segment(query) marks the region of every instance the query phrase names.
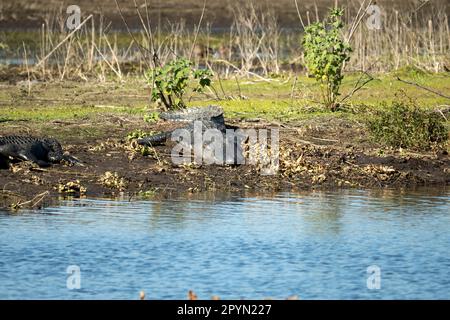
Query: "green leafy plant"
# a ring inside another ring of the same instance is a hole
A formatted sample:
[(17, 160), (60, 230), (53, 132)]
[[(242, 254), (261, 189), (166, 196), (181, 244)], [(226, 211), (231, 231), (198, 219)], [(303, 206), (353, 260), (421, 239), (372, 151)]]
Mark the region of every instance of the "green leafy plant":
[(141, 154), (143, 156), (153, 155), (156, 151), (152, 147), (139, 145), (136, 143), (132, 143), (139, 139), (156, 134), (152, 131), (146, 132), (140, 129), (136, 129), (136, 130), (129, 132), (126, 137), (127, 141), (132, 142), (131, 145), (132, 149), (137, 152)]
[(150, 136), (155, 133), (153, 132), (144, 132), (144, 131), (140, 129), (136, 129), (136, 130), (129, 132), (126, 137), (128, 141), (130, 141), (134, 139), (140, 139), (149, 136)]
[(428, 149), (434, 144), (441, 143), (448, 139), (448, 130), (445, 124), (443, 117), (439, 114), (421, 109), (416, 105), (411, 102), (395, 102), (388, 106), (384, 105), (384, 109), (368, 121), (368, 127), (373, 139), (386, 145), (398, 148), (405, 148)]
[(183, 96), (188, 88), (189, 83), (192, 79), (196, 80), (196, 86), (193, 88), (194, 92), (202, 92), (204, 88), (211, 85), (211, 80), (212, 74), (210, 70), (204, 69), (195, 69), (191, 61), (181, 58), (172, 61), (160, 67), (149, 70), (146, 74), (147, 81), (153, 86), (152, 95), (151, 97), (153, 101), (161, 101), (166, 109), (176, 109), (185, 108), (186, 106), (183, 100)]
[(143, 191), (144, 190), (140, 190), (138, 193), (138, 197), (143, 198), (151, 198), (157, 195), (158, 188), (151, 188), (151, 189)]
[(344, 10), (332, 9), (329, 14), (326, 20), (322, 22), (317, 22), (306, 27), (303, 41), (303, 45), (305, 52), (305, 59), (306, 65), (309, 71), (321, 85), (323, 102), (329, 108), (333, 111), (337, 110), (339, 106), (336, 101), (339, 94), (339, 90), (343, 77), (342, 71), (344, 63), (350, 59), (351, 47), (346, 43), (342, 36), (341, 32), (343, 28), (343, 24), (341, 18)]
[(158, 122), (159, 118), (159, 113), (157, 112), (152, 112), (149, 114), (144, 115), (144, 122), (151, 123), (153, 123)]

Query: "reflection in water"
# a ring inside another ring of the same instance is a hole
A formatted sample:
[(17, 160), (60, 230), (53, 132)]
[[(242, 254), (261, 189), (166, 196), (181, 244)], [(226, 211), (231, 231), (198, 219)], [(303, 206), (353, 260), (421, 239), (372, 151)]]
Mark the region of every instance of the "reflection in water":
[[(450, 259), (448, 255), (450, 220), (449, 190), (407, 191), (384, 190), (289, 193), (268, 196), (260, 195), (197, 195), (190, 198), (162, 201), (80, 200), (63, 202), (60, 207), (16, 215), (0, 214), (0, 298), (72, 298), (77, 299), (100, 298), (137, 298), (139, 290), (146, 290), (148, 298), (185, 298), (187, 290), (193, 289), (202, 299), (217, 295), (223, 298), (284, 298), (293, 294), (308, 298), (450, 298)], [(366, 288), (367, 268), (370, 264), (380, 266), (382, 275), (382, 289), (373, 291)], [(81, 290), (68, 290), (66, 286), (66, 268), (70, 265), (79, 265), (82, 275)]]

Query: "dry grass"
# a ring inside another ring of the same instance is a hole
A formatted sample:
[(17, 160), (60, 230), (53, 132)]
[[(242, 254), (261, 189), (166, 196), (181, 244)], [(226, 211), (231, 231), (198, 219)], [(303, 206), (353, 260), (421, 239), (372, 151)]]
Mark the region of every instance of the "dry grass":
[[(324, 1), (311, 4), (300, 3), (298, 8), (302, 22), (297, 18), (297, 28), (287, 30), (281, 29), (286, 12), (273, 3), (271, 10), (249, 3), (243, 7), (230, 2), (226, 3), (227, 11), (232, 13), (231, 27), (224, 33), (214, 34), (208, 21), (215, 15), (210, 12), (219, 4), (208, 2), (205, 18), (200, 22), (201, 10), (197, 15), (194, 28), (188, 26), (186, 20), (172, 21), (159, 20), (155, 26), (154, 4), (144, 0), (136, 0), (132, 6), (119, 1), (120, 12), (116, 9), (116, 20), (122, 20), (122, 29), (130, 29), (129, 33), (118, 33), (112, 30), (110, 21), (101, 10), (71, 35), (64, 27), (64, 8), (55, 4), (44, 17), (44, 22), (39, 31), (39, 39), (34, 52), (25, 41), (18, 49), (21, 59), (25, 54), (24, 65), (33, 78), (49, 80), (79, 79), (84, 80), (94, 79), (102, 81), (112, 78), (122, 80), (128, 73), (139, 74), (156, 63), (162, 64), (176, 57), (190, 57), (199, 67), (209, 67), (225, 78), (240, 76), (257, 75), (267, 77), (286, 72), (305, 71), (301, 43), (302, 23), (306, 25), (324, 18)], [(381, 1), (383, 26), (381, 30), (368, 30), (364, 22), (366, 17), (357, 25), (350, 42), (354, 50), (346, 71), (373, 71), (386, 72), (412, 65), (423, 70), (438, 72), (450, 69), (450, 39), (448, 9), (443, 2), (436, 1), (421, 8), (413, 1), (404, 1), (403, 10), (388, 1)], [(349, 28), (354, 23), (362, 3), (364, 8), (370, 1), (336, 1), (345, 7), (345, 19)], [(106, 14), (113, 11), (111, 1), (105, 1), (102, 6)], [(139, 22), (138, 28), (132, 30), (131, 16)], [(30, 66), (31, 59), (40, 62), (37, 66)], [(3, 8), (8, 8), (13, 4), (5, 3)], [(192, 4), (194, 12), (200, 6)], [(295, 11), (294, 1), (289, 5)], [(28, 9), (36, 8), (30, 3)]]

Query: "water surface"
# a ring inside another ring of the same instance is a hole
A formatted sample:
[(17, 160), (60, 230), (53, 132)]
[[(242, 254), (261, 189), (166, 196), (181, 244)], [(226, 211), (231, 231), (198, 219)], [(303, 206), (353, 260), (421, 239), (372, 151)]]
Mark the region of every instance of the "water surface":
[[(193, 289), (199, 297), (209, 299), (213, 294), (225, 298), (285, 298), (293, 294), (305, 299), (450, 299), (450, 192), (340, 191), (297, 194), (284, 193), (268, 197), (241, 197), (237, 196), (209, 197), (199, 200), (136, 201), (78, 200), (64, 202), (58, 207), (18, 214), (0, 213), (0, 299), (137, 299), (140, 290), (144, 290), (148, 298), (163, 299), (185, 299), (188, 290)], [(69, 290), (67, 286), (67, 267), (77, 265), (81, 271), (81, 288)], [(381, 288), (372, 290), (367, 288), (368, 266), (378, 266), (381, 272)]]

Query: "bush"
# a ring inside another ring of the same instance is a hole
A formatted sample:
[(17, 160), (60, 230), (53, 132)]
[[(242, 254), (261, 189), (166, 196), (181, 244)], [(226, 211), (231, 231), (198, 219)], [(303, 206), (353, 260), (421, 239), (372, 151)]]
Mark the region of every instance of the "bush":
[(208, 70), (194, 69), (190, 60), (181, 58), (172, 61), (160, 67), (149, 70), (146, 74), (147, 81), (151, 84), (153, 88), (151, 97), (153, 101), (161, 101), (167, 109), (176, 109), (185, 108), (186, 106), (183, 100), (183, 97), (191, 79), (194, 79), (198, 82), (193, 90), (196, 92), (202, 92), (203, 88), (211, 85), (211, 81), (212, 73)]
[(306, 65), (309, 71), (321, 85), (323, 100), (324, 104), (334, 112), (338, 107), (336, 100), (339, 94), (339, 89), (343, 78), (342, 71), (344, 63), (350, 59), (351, 48), (343, 39), (342, 34), (343, 24), (341, 18), (343, 11), (338, 9), (332, 9), (326, 21), (322, 22), (317, 22), (306, 27), (303, 41), (303, 45), (305, 52), (305, 59)]
[(385, 110), (377, 114), (373, 119), (369, 120), (369, 129), (373, 137), (377, 141), (389, 146), (395, 147), (424, 149), (428, 149), (433, 145), (444, 142), (448, 139), (448, 130), (444, 121), (441, 115), (428, 111), (422, 110), (413, 103), (395, 102), (388, 106), (384, 104)]

